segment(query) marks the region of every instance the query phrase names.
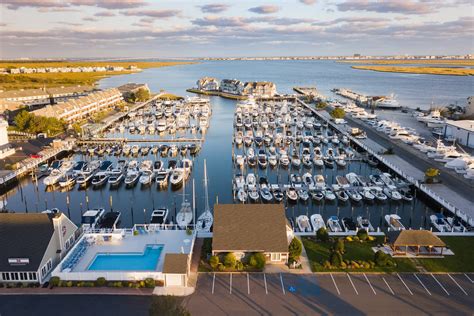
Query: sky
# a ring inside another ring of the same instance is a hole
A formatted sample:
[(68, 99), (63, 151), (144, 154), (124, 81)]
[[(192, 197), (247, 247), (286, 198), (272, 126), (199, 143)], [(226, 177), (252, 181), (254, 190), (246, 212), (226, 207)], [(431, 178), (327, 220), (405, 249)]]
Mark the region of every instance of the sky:
[(157, 58), (269, 56), (300, 56), (351, 55), (355, 53), (366, 55), (429, 55), (472, 54), (474, 50), (474, 0), (315, 0), (253, 1), (241, 0), (237, 1), (125, 0), (0, 0), (0, 58), (74, 58), (117, 57)]

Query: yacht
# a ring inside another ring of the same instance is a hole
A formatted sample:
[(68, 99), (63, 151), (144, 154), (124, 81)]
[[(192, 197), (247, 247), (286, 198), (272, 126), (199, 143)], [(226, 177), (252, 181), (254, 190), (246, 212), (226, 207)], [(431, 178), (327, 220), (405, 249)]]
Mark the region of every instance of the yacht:
[(127, 187), (134, 187), (137, 182), (140, 176), (140, 172), (136, 169), (130, 169), (130, 166), (128, 171), (127, 169), (127, 173), (125, 177), (124, 182)]
[(321, 228), (327, 229), (326, 228), (326, 226), (322, 217), (320, 214), (314, 214), (310, 216), (311, 223), (315, 232), (316, 232)]
[(297, 225), (300, 232), (312, 232), (313, 230), (309, 220), (307, 216), (305, 215), (301, 215), (296, 218)]
[(376, 101), (376, 106), (379, 108), (394, 109), (401, 108), (401, 106), (397, 100), (396, 100), (394, 95), (392, 94), (388, 96), (387, 96)]
[(94, 229), (98, 228), (99, 223), (104, 215), (105, 211), (105, 209), (101, 208), (97, 209), (94, 209), (88, 210), (82, 214), (81, 221), (82, 227), (85, 229)]
[(148, 185), (152, 183), (154, 179), (155, 173), (150, 170), (147, 170), (142, 172), (139, 178), (139, 181), (143, 186)]
[(108, 181), (109, 175), (107, 172), (104, 172), (100, 171), (93, 176), (92, 181), (92, 185), (95, 187), (99, 187), (103, 185)]
[(451, 230), (451, 226), (446, 219), (443, 214), (439, 213), (437, 213), (430, 216), (430, 218), (431, 224), (440, 232), (450, 232)]
[(66, 188), (71, 187), (75, 184), (77, 179), (77, 175), (76, 174), (72, 172), (69, 172), (65, 174), (59, 179), (59, 186), (62, 188)]
[(342, 218), (342, 225), (344, 229), (345, 232), (355, 232), (357, 228), (355, 223), (352, 218), (353, 217), (346, 217)]
[(327, 224), (327, 226), (331, 232), (343, 232), (343, 230), (340, 224), (339, 220), (337, 216), (332, 216), (328, 219)]
[(357, 224), (360, 229), (363, 229), (367, 231), (368, 232), (373, 232), (374, 230), (374, 229), (368, 218), (362, 216), (358, 216), (357, 219)]
[(193, 211), (191, 205), (185, 198), (185, 181), (183, 184), (183, 199), (180, 210), (179, 211), (176, 215), (176, 220), (177, 224), (181, 229), (185, 229), (189, 225), (190, 225), (193, 219)]
[(466, 228), (462, 223), (457, 217), (447, 217), (447, 221), (451, 227), (451, 230), (454, 232), (465, 232), (466, 230)]
[(405, 228), (403, 224), (401, 222), (401, 217), (396, 214), (387, 214), (389, 215), (385, 215), (385, 220), (391, 230), (399, 231), (400, 230), (404, 230)]
[(185, 182), (184, 179), (184, 170), (181, 168), (175, 168), (172, 172), (170, 176), (170, 181), (173, 188), (179, 188)]
[(53, 169), (49, 175), (43, 179), (43, 182), (45, 186), (53, 186), (58, 183), (60, 179), (66, 173), (58, 169)]
[(164, 225), (167, 223), (167, 219), (169, 212), (167, 208), (160, 208), (153, 210), (153, 211), (151, 215), (150, 224), (159, 225)]

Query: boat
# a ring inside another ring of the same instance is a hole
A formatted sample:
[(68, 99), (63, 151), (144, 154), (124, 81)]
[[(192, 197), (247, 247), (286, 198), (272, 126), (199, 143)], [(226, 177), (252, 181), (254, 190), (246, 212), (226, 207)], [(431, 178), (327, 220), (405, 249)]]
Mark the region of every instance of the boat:
[(403, 224), (401, 222), (401, 217), (396, 214), (387, 214), (389, 215), (385, 215), (385, 220), (391, 230), (399, 231), (400, 230), (404, 230), (405, 228)]
[(360, 193), (365, 200), (369, 201), (373, 201), (375, 199), (375, 195), (373, 194), (369, 188), (364, 188), (364, 189), (360, 191)]
[(76, 183), (77, 179), (77, 175), (73, 173), (69, 173), (69, 172), (65, 174), (59, 179), (59, 186), (62, 188), (66, 188), (71, 187)]
[(248, 186), (248, 191), (247, 193), (249, 198), (252, 202), (256, 202), (258, 201), (260, 196), (259, 191), (256, 186), (257, 185), (252, 185)]
[(308, 191), (302, 188), (297, 191), (298, 195), (299, 198), (304, 202), (306, 202), (309, 198), (309, 196)]
[(352, 218), (353, 217), (343, 217), (341, 221), (345, 232), (352, 232), (356, 231), (357, 228), (355, 223)]
[(431, 224), (440, 232), (449, 232), (451, 231), (451, 227), (447, 220), (446, 219), (443, 214), (439, 213), (437, 213), (430, 216), (430, 218)]
[(326, 229), (326, 226), (322, 217), (320, 214), (314, 214), (310, 216), (311, 223), (314, 230), (316, 232), (320, 229), (322, 228)]
[(113, 187), (114, 186), (118, 186), (124, 178), (125, 177), (123, 172), (119, 173), (114, 173), (109, 175), (108, 181), (109, 185)]
[(367, 231), (368, 232), (373, 232), (374, 230), (374, 229), (368, 218), (362, 216), (358, 216), (357, 219), (357, 224), (360, 229), (363, 229)]
[(109, 175), (107, 172), (101, 172), (103, 171), (99, 172), (98, 172), (93, 176), (91, 184), (95, 187), (99, 187), (103, 185), (108, 181)]
[(376, 107), (381, 108), (390, 109), (394, 109), (401, 108), (401, 106), (397, 100), (396, 100), (394, 95), (392, 93), (391, 95), (381, 98), (375, 102), (376, 106)]
[(99, 222), (98, 228), (101, 229), (111, 229), (113, 230), (117, 228), (120, 222), (121, 214), (121, 212), (117, 211), (109, 211), (111, 212), (106, 212), (101, 218)]
[(286, 195), (288, 202), (291, 202), (296, 203), (298, 199), (298, 195), (296, 189), (292, 187), (291, 187), (286, 190)]
[(343, 230), (340, 224), (339, 220), (337, 216), (331, 216), (327, 221), (327, 226), (331, 232), (343, 232)]
[(324, 199), (324, 195), (321, 190), (320, 190), (314, 189), (316, 190), (312, 190), (310, 191), (311, 197), (312, 199), (319, 202), (320, 201), (323, 199)]
[(284, 194), (280, 188), (279, 185), (271, 185), (271, 191), (275, 200), (275, 201), (280, 202), (284, 199)]
[(184, 184), (184, 170), (181, 168), (175, 168), (172, 172), (170, 176), (170, 180), (169, 180), (173, 188), (178, 188)]
[(66, 172), (64, 172), (59, 169), (52, 169), (52, 170), (48, 176), (43, 179), (43, 182), (45, 186), (53, 186), (58, 183), (60, 179), (64, 174)]
[(168, 183), (168, 176), (169, 174), (167, 170), (161, 170), (157, 172), (155, 177), (155, 181), (157, 184), (159, 188), (161, 188), (165, 187)]
[(349, 198), (348, 194), (342, 189), (338, 189), (340, 190), (335, 190), (334, 192), (339, 200), (343, 201), (344, 202), (348, 200)]
[(164, 225), (167, 223), (167, 219), (169, 212), (170, 211), (166, 208), (159, 208), (154, 210), (153, 209), (150, 220), (150, 224), (157, 225)]
[(127, 187), (134, 187), (137, 182), (140, 176), (140, 172), (138, 170), (134, 169), (130, 169), (130, 166), (125, 177), (124, 182)]
[(350, 187), (350, 184), (346, 177), (339, 175), (337, 175), (336, 178), (336, 182), (340, 187), (345, 189)]
[(305, 215), (301, 215), (297, 217), (296, 220), (297, 225), (300, 232), (312, 232), (313, 230), (309, 220), (307, 216)]
[(397, 201), (402, 199), (402, 195), (395, 189), (391, 189), (388, 187), (384, 187), (383, 189), (383, 193), (389, 198), (393, 200)]
[(204, 177), (205, 199), (205, 207), (204, 211), (198, 218), (196, 222), (196, 230), (199, 231), (210, 232), (211, 228), (213, 224), (213, 215), (210, 208), (209, 204), (208, 189), (207, 172), (206, 159), (204, 162)]
[(327, 186), (323, 188), (323, 193), (326, 199), (330, 201), (334, 201), (336, 198), (336, 196), (331, 189)]
[(147, 170), (142, 172), (139, 178), (139, 181), (142, 186), (150, 185), (153, 181), (154, 179), (155, 173), (149, 170)]
[(86, 171), (87, 169), (87, 162), (83, 161), (78, 161), (74, 166), (72, 170), (72, 171), (74, 175), (78, 175)]
[(81, 223), (83, 228), (86, 229), (94, 229), (98, 228), (99, 223), (103, 216), (104, 216), (105, 210), (106, 209), (100, 208), (98, 209), (94, 209), (88, 210), (82, 214), (81, 219)]
[(466, 230), (466, 228), (462, 223), (457, 217), (447, 217), (447, 221), (451, 227), (451, 231), (456, 232), (465, 232)]
[(181, 229), (185, 229), (189, 225), (190, 225), (193, 219), (193, 211), (191, 205), (185, 198), (185, 190), (186, 186), (184, 181), (183, 183), (183, 199), (180, 210), (179, 211), (176, 215), (176, 221), (178, 225)]
[(92, 172), (83, 172), (77, 177), (76, 182), (80, 187), (86, 187), (92, 179), (94, 175), (94, 173)]
[(371, 192), (375, 197), (378, 201), (385, 201), (387, 200), (387, 196), (383, 193), (382, 189), (375, 187), (370, 189)]

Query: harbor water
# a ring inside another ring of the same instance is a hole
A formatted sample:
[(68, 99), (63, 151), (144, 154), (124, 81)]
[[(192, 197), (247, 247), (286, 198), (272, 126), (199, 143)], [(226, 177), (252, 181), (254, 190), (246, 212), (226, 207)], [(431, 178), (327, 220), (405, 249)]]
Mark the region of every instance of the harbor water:
[[(350, 65), (325, 61), (216, 61), (197, 64), (146, 70), (140, 73), (108, 78), (100, 82), (100, 88), (114, 87), (128, 82), (147, 83), (153, 92), (158, 92), (162, 89), (180, 95), (186, 95), (185, 90), (195, 85), (196, 80), (204, 76), (213, 76), (219, 78), (236, 78), (243, 81), (256, 80), (275, 82), (280, 93), (291, 93), (294, 86), (317, 86), (324, 95), (331, 96), (329, 90), (335, 87), (343, 87), (367, 94), (382, 94), (395, 93), (401, 104), (412, 107), (428, 108), (431, 103), (442, 104), (457, 102), (463, 103), (472, 90), (474, 77), (415, 75), (383, 73), (353, 70)], [(47, 190), (41, 180), (36, 184), (27, 176), (22, 179), (17, 187), (6, 194), (7, 209), (18, 212), (40, 212), (48, 208), (56, 207), (65, 212), (76, 223), (80, 222), (81, 213), (88, 208), (102, 207), (108, 210), (121, 211), (121, 227), (128, 227), (136, 223), (149, 222), (152, 209), (159, 207), (168, 207), (173, 218), (183, 199), (182, 188), (174, 191), (170, 188), (158, 191), (156, 184), (146, 187), (137, 186), (129, 190), (123, 185), (117, 189), (110, 189), (107, 184), (100, 189), (79, 190), (77, 184), (71, 191)], [(233, 203), (232, 182), (235, 171), (232, 159), (233, 120), (236, 101), (211, 96), (212, 114), (201, 150), (193, 159), (193, 171), (186, 184), (186, 199), (191, 202), (193, 178), (195, 183), (195, 198), (198, 215), (204, 208), (204, 189), (203, 185), (204, 159), (207, 163), (210, 203)], [(440, 210), (432, 203), (418, 197), (410, 202), (362, 203), (354, 204), (350, 202), (314, 203), (300, 204), (286, 208), (288, 217), (294, 217), (301, 214), (321, 213), (325, 219), (332, 215), (355, 217), (359, 215), (369, 217), (375, 227), (383, 225), (383, 216), (392, 213), (398, 213), (407, 227), (429, 227), (429, 215)], [(352, 161), (344, 170), (334, 169), (323, 173), (328, 183), (335, 183), (334, 176), (352, 172), (365, 175), (373, 173), (372, 167), (364, 162)], [(270, 181), (289, 176), (282, 171), (264, 170)], [(160, 159), (151, 153), (139, 159)], [(121, 158), (104, 156), (99, 159), (115, 161)], [(76, 160), (87, 159), (80, 154), (75, 154), (72, 158)]]

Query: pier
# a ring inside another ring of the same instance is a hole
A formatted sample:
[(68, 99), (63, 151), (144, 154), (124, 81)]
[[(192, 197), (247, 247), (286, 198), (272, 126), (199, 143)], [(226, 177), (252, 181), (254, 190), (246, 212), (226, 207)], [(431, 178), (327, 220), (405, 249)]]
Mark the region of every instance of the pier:
[[(347, 137), (354, 143), (367, 152), (388, 168), (406, 180), (418, 189), (440, 205), (445, 209), (449, 211), (454, 215), (457, 216), (470, 225), (474, 225), (474, 220), (472, 216), (469, 212), (472, 212), (472, 209), (462, 209), (458, 206), (448, 201), (432, 190), (427, 186), (411, 175), (409, 175), (377, 152), (359, 140), (350, 135), (345, 129), (331, 121), (329, 118), (323, 115), (315, 109), (304, 102), (298, 99), (298, 102), (310, 110), (320, 118), (328, 123), (329, 126)], [(375, 133), (371, 130), (363, 129), (368, 131), (366, 132)], [(418, 160), (418, 158), (409, 158)], [(352, 122), (354, 120), (348, 119)]]
[(204, 142), (204, 138), (187, 138), (165, 139), (147, 138), (139, 139), (117, 138), (84, 138), (76, 141), (76, 144), (80, 145), (91, 144), (113, 144), (136, 143), (195, 143), (200, 143)]
[(299, 94), (317, 99), (326, 99), (326, 97), (320, 93), (316, 87), (293, 87), (293, 90)]

